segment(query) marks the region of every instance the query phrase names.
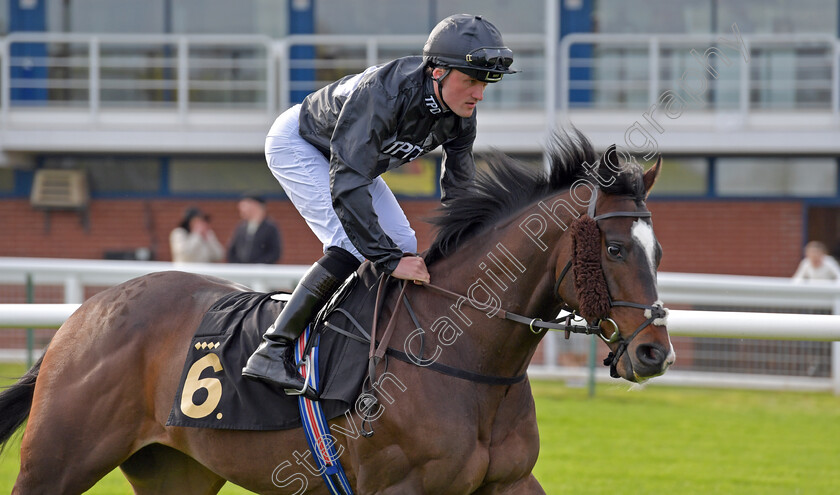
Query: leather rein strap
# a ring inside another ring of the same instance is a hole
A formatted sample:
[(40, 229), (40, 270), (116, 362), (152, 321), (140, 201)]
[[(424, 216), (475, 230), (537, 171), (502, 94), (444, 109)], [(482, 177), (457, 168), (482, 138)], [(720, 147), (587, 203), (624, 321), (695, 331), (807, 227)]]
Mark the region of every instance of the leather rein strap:
[[(642, 330), (652, 323), (667, 316), (667, 309), (663, 308), (659, 302), (649, 305), (623, 301), (610, 301), (610, 307), (627, 307), (650, 311), (650, 316), (627, 338), (621, 335), (617, 324), (610, 318), (603, 318), (593, 323), (586, 321), (586, 325), (573, 325), (572, 321), (578, 316), (575, 310), (561, 300), (562, 309), (569, 312), (567, 316), (547, 321), (517, 314), (497, 307), (490, 316), (508, 320), (528, 326), (533, 333), (538, 334), (545, 330), (563, 330), (568, 338), (570, 333), (595, 334), (608, 343), (620, 342), (618, 348), (605, 359), (604, 364), (609, 366), (612, 377), (618, 377), (616, 366), (621, 356), (627, 349), (630, 343)], [(378, 287), (374, 312), (374, 319), (370, 338), (369, 371), (368, 377), (372, 384), (376, 382), (376, 367), (387, 354), (407, 363), (418, 364), (417, 360), (406, 354), (389, 347), (389, 343), (395, 329), (397, 309), (401, 300), (404, 304), (416, 327), (422, 328), (408, 301), (406, 290), (409, 284), (403, 281), (396, 305), (380, 341), (377, 347), (378, 323), (381, 307), (384, 303), (384, 289), (387, 283), (388, 276), (382, 276)], [(496, 385), (510, 385), (524, 381), (526, 373), (513, 377), (502, 377), (479, 374), (434, 362), (423, 367), (448, 375), (475, 382)], [(596, 215), (597, 187), (591, 197), (587, 214), (595, 221), (618, 217), (649, 218), (652, 214), (648, 211), (617, 211)], [(421, 283), (422, 286), (455, 299), (470, 302), (475, 308), (478, 302), (469, 297), (430, 283)], [(573, 260), (569, 260), (554, 283), (554, 296), (559, 298), (559, 287), (573, 265)], [(614, 328), (609, 338), (604, 335), (601, 326), (603, 322), (610, 322)], [(424, 344), (421, 339), (421, 353)]]
[[(593, 323), (585, 320), (586, 325), (573, 325), (572, 322), (577, 315), (576, 309), (572, 308), (561, 299), (561, 309), (570, 312), (567, 316), (548, 321), (524, 316), (498, 308), (493, 313), (488, 315), (513, 321), (522, 324), (528, 325), (531, 331), (538, 334), (545, 330), (564, 330), (567, 340), (571, 333), (588, 334), (595, 334), (607, 343), (620, 343), (615, 352), (611, 351), (603, 364), (609, 366), (612, 377), (619, 377), (616, 366), (620, 358), (627, 349), (631, 341), (645, 328), (658, 320), (666, 318), (667, 310), (659, 303), (648, 305), (624, 301), (610, 301), (610, 307), (626, 307), (640, 309), (646, 312), (647, 319), (627, 338), (621, 335), (618, 324), (606, 315)], [(597, 187), (590, 199), (587, 214), (596, 222), (607, 219), (620, 217), (641, 218), (651, 218), (651, 211), (615, 211), (596, 215)], [(454, 298), (474, 303), (471, 298), (430, 283), (425, 283), (425, 287), (447, 295)], [(561, 283), (572, 267), (574, 259), (568, 261), (558, 277), (554, 285), (554, 295), (559, 299), (559, 290)], [(608, 338), (604, 335), (601, 326), (603, 322), (611, 323), (614, 328), (612, 333)]]
[[(361, 397), (365, 397), (366, 409), (362, 414), (361, 435), (369, 439), (374, 433), (372, 422), (376, 419), (369, 413), (378, 402), (376, 386), (378, 382), (376, 370), (379, 363), (384, 360), (386, 373), (388, 362), (385, 355), (392, 356), (400, 361), (424, 367), (445, 375), (482, 384), (509, 386), (522, 382), (527, 378), (527, 372), (514, 377), (504, 377), (475, 373), (435, 362), (425, 365), (418, 364), (418, 359), (422, 359), (424, 343), (423, 333), (421, 333), (421, 349), (419, 358), (413, 358), (407, 354), (392, 348), (388, 345), (393, 335), (400, 301), (404, 304), (417, 329), (422, 328), (413, 310), (405, 293), (409, 284), (402, 280), (398, 298), (383, 335), (377, 346), (378, 323), (385, 297), (385, 289), (390, 275), (380, 276), (375, 303), (374, 316), (370, 336), (365, 330), (349, 313), (343, 312), (362, 335), (369, 337), (370, 348), (368, 366), (368, 373), (363, 383)], [(357, 341), (368, 343), (366, 339), (340, 328), (325, 320), (325, 326), (340, 334)]]
[[(397, 299), (398, 303), (389, 320), (383, 335), (377, 346), (378, 323), (381, 308), (384, 303), (384, 290), (388, 277), (383, 275), (380, 279), (375, 306), (373, 323), (370, 336), (369, 370), (368, 377), (371, 383), (376, 383), (376, 366), (382, 361), (386, 354), (406, 363), (420, 365), (417, 361), (422, 358), (423, 341), (421, 339), (421, 354), (419, 358), (410, 356), (405, 353), (388, 346), (393, 335), (396, 324), (397, 309), (401, 300), (417, 329), (422, 327), (406, 295), (406, 289), (411, 284), (401, 281), (401, 289)], [(524, 381), (527, 376), (527, 372), (513, 377), (506, 377), (477, 373), (435, 362), (421, 366), (423, 367), (450, 376), (482, 384), (509, 386)], [(359, 338), (343, 331), (338, 332), (352, 338)], [(333, 330), (338, 331), (334, 326), (330, 325)]]

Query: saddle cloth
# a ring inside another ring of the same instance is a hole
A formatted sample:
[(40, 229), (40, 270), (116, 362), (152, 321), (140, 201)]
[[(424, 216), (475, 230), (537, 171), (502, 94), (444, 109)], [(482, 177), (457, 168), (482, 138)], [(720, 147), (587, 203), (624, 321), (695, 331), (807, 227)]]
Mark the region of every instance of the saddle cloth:
[[(191, 342), (167, 424), (177, 426), (245, 430), (274, 430), (296, 428), (301, 425), (297, 397), (287, 397), (282, 390), (271, 385), (241, 377), (241, 369), (261, 341), (263, 333), (274, 321), (285, 303), (278, 300), (278, 293), (235, 292), (220, 297), (205, 314)], [(340, 416), (353, 406), (360, 393), (368, 362), (368, 345), (330, 330), (330, 326), (366, 338), (348, 318), (357, 319), (369, 333), (376, 296), (378, 276), (366, 262), (342, 287), (321, 312), (313, 326), (319, 349), (320, 402), (327, 420)]]

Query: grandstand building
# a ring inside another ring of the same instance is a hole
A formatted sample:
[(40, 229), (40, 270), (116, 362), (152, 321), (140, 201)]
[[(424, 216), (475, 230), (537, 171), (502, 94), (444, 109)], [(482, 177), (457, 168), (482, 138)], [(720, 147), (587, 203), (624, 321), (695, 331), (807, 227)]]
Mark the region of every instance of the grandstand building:
[[(478, 154), (496, 148), (539, 166), (549, 129), (574, 125), (586, 133), (600, 151), (614, 143), (648, 165), (661, 153), (665, 170), (649, 203), (664, 254), (661, 270), (672, 271), (791, 276), (806, 241), (818, 239), (840, 252), (840, 50), (840, 0), (364, 0), (0, 0), (0, 226), (0, 255), (86, 258), (131, 257), (144, 252), (159, 260), (170, 260), (167, 238), (186, 205), (198, 204), (212, 215), (216, 234), (225, 241), (238, 221), (235, 203), (242, 191), (263, 191), (270, 199), (270, 212), (285, 235), (284, 263), (309, 263), (319, 257), (320, 247), (267, 170), (262, 153), (265, 132), (280, 112), (331, 80), (399, 56), (419, 53), (430, 28), (441, 18), (457, 12), (482, 13), (500, 28), (522, 72), (488, 88), (479, 110)], [(431, 229), (423, 223), (438, 203), (439, 156), (430, 156), (387, 176), (418, 233), (421, 248), (429, 243)]]

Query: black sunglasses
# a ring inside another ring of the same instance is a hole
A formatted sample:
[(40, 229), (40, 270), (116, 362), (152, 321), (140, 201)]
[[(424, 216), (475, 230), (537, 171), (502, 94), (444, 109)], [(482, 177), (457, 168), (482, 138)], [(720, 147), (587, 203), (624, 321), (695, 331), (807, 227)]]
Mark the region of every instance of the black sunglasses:
[(485, 69), (508, 69), (513, 62), (513, 51), (506, 47), (498, 48), (479, 48), (470, 52), (465, 58), (468, 63), (473, 66)]

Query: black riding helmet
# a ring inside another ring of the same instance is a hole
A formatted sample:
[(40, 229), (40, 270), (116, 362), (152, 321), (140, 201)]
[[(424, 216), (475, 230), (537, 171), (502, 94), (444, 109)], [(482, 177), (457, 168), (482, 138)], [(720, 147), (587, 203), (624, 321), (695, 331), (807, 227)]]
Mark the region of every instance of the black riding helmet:
[(501, 80), (503, 75), (518, 72), (509, 68), (513, 61), (513, 53), (503, 42), (500, 32), (493, 24), (477, 15), (457, 14), (446, 18), (436, 25), (424, 46), (423, 53), (424, 62), (428, 65), (450, 69), (454, 68), (480, 81), (491, 83)]

